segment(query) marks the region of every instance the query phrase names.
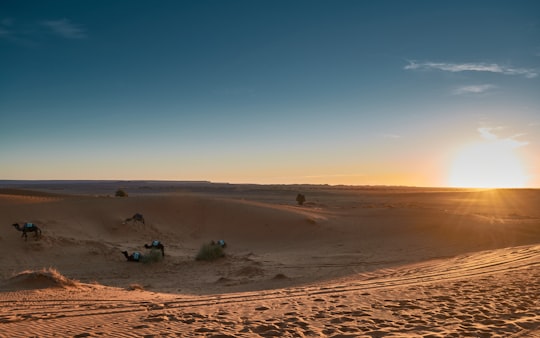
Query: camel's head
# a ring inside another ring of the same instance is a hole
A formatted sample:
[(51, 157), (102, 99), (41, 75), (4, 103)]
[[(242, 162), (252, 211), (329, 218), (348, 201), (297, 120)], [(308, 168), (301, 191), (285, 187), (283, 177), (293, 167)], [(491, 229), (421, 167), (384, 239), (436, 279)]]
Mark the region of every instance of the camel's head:
[(14, 223), (13, 225), (12, 223), (12, 226), (17, 227), (19, 227), (19, 224), (18, 223)]

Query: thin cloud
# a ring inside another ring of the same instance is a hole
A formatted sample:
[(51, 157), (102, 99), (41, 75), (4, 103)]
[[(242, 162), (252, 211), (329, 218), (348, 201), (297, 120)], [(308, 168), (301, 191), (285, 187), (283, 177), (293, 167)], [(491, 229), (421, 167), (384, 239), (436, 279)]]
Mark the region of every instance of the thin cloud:
[(350, 178), (357, 177), (355, 178), (362, 177), (366, 177), (366, 175), (362, 173), (358, 173), (346, 174), (339, 173), (337, 174), (314, 174), (310, 175), (292, 176), (278, 176), (258, 177), (244, 178), (243, 181), (251, 181), (270, 180), (294, 180), (296, 181), (306, 179), (315, 179), (334, 178), (338, 178), (345, 177)]
[(0, 21), (0, 38), (8, 38), (12, 36), (11, 26), (13, 25), (13, 19), (9, 18), (5, 18), (1, 20)]
[(522, 133), (518, 134), (505, 138), (501, 138), (494, 132), (499, 131), (504, 129), (504, 127), (481, 127), (476, 130), (480, 133), (482, 138), (488, 141), (493, 142), (497, 142), (506, 146), (513, 149), (525, 146), (530, 143), (527, 141), (520, 141), (515, 138), (517, 138), (526, 135)]
[(478, 94), (482, 94), (487, 92), (497, 87), (495, 85), (487, 84), (483, 84), (481, 85), (476, 85), (462, 86), (457, 88), (452, 92), (456, 95)]
[(255, 92), (252, 88), (244, 87), (233, 87), (225, 88), (227, 87), (223, 87), (221, 88), (217, 88), (213, 90), (213, 93), (217, 95), (231, 96), (235, 96), (251, 94)]
[(516, 68), (505, 66), (494, 63), (459, 63), (424, 62), (409, 61), (409, 64), (404, 67), (405, 70), (438, 70), (452, 72), (464, 72), (468, 71), (477, 72), (487, 72), (507, 75), (524, 76), (527, 78), (534, 78), (538, 76), (538, 72), (534, 69)]
[(28, 46), (33, 46), (42, 42), (46, 34), (50, 34), (67, 39), (82, 39), (87, 37), (85, 29), (81, 26), (73, 23), (68, 19), (31, 22), (32, 23), (16, 21), (10, 18), (0, 19), (0, 39), (3, 39), (19, 45)]
[(41, 23), (41, 24), (51, 30), (52, 33), (67, 39), (79, 39), (86, 38), (86, 33), (84, 29), (79, 25), (73, 23), (67, 19), (58, 20), (46, 21)]
[(11, 42), (16, 44), (29, 46), (33, 44), (32, 39), (25, 33), (24, 29), (21, 29), (15, 25), (15, 20), (8, 18), (4, 18), (0, 20), (0, 39)]
[(382, 137), (386, 139), (397, 139), (401, 138), (401, 136), (396, 134), (386, 133), (380, 135), (382, 136)]
[(0, 24), (4, 26), (12, 26), (14, 22), (14, 19), (10, 18), (2, 18), (4, 19), (0, 20)]
[(504, 129), (501, 127), (481, 127), (477, 129), (477, 130), (484, 139), (493, 141), (498, 139), (497, 135), (494, 133), (492, 132), (494, 131)]
[(11, 36), (11, 32), (8, 30), (2, 27), (0, 27), (0, 38), (6, 38), (10, 36)]
[(300, 178), (325, 178), (344, 177), (365, 177), (365, 175), (363, 174), (323, 174), (319, 175), (313, 175), (299, 176), (296, 177)]

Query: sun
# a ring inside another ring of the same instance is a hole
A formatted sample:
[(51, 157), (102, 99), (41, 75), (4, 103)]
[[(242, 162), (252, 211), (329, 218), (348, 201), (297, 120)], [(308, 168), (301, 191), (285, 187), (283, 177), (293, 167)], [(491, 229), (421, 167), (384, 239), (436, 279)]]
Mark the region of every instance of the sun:
[(449, 185), (453, 187), (492, 188), (522, 188), (526, 186), (527, 176), (522, 163), (516, 152), (514, 147), (504, 142), (481, 142), (467, 146), (460, 151), (455, 158), (450, 168)]

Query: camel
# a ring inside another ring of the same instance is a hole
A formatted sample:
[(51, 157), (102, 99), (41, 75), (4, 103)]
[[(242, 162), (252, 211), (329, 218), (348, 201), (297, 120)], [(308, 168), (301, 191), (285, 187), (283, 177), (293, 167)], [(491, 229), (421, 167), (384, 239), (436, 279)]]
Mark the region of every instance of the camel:
[(143, 222), (141, 223), (145, 224), (145, 221), (143, 215), (139, 213), (135, 213), (131, 218), (124, 219), (126, 220), (122, 223), (125, 224), (130, 221), (137, 222)]
[(164, 251), (164, 246), (160, 241), (156, 240), (154, 240), (150, 245), (144, 244), (144, 247), (148, 249), (157, 249), (161, 250), (162, 256), (163, 257), (165, 256)]
[(225, 241), (221, 239), (221, 240), (216, 241), (212, 240), (210, 244), (212, 245), (216, 245), (222, 247), (222, 248), (226, 248), (227, 245)]
[(36, 240), (41, 237), (41, 230), (36, 224), (26, 222), (22, 227), (17, 223), (12, 224), (17, 230), (22, 232), (21, 238), (22, 237), (24, 237), (26, 242), (28, 237), (27, 233), (30, 232), (34, 232), (35, 234), (35, 238)]
[(122, 251), (121, 253), (126, 257), (127, 261), (134, 262), (139, 262), (142, 257), (142, 255), (138, 252), (133, 252), (130, 256), (127, 251)]

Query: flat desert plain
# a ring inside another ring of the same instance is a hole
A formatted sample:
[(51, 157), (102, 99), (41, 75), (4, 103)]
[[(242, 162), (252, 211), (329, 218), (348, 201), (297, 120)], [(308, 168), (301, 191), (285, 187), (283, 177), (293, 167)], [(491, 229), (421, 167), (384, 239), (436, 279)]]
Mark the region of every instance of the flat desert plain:
[[(202, 183), (184, 184), (141, 182), (43, 182), (39, 184), (0, 185), (0, 337), (433, 337), (540, 337), (540, 190), (473, 190), (383, 187), (281, 186), (234, 185)], [(143, 245), (159, 239), (165, 246), (165, 258), (146, 262), (128, 262), (120, 251), (139, 251), (147, 257), (156, 257)], [(225, 256), (213, 261), (195, 260), (202, 245), (221, 238), (226, 241)], [(36, 223), (43, 231), (39, 240), (30, 232), (26, 241), (12, 224)], [(137, 213), (143, 214), (145, 222), (123, 222)], [(129, 197), (114, 197), (117, 188), (124, 188)], [(301, 206), (296, 203), (297, 193), (305, 194), (306, 202)]]

